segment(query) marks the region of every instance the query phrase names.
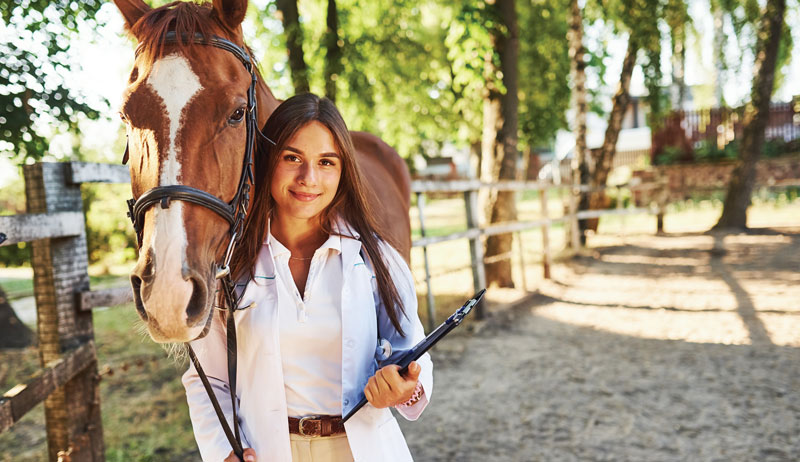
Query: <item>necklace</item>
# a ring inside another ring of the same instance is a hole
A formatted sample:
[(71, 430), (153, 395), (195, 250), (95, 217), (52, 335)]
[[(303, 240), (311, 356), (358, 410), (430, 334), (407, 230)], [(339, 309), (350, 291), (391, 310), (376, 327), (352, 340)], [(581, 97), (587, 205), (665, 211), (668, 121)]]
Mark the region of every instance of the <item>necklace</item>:
[(290, 255), (290, 260), (294, 260), (307, 261), (312, 259), (313, 257), (314, 256), (305, 258), (303, 257), (291, 257)]

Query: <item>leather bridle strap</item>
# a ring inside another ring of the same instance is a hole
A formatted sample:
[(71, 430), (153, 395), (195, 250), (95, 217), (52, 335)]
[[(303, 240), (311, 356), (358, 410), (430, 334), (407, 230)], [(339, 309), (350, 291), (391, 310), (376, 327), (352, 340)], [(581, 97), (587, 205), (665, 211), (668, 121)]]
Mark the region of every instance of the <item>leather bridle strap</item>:
[[(137, 235), (138, 243), (141, 248), (143, 227), (146, 211), (152, 206), (159, 203), (162, 208), (168, 208), (172, 200), (186, 201), (205, 207), (223, 217), (230, 225), (230, 239), (222, 265), (217, 271), (217, 278), (220, 282), (227, 310), (226, 315), (228, 378), (233, 420), (233, 431), (231, 429), (208, 379), (193, 349), (187, 342), (189, 356), (202, 382), (225, 434), (234, 452), (240, 460), (244, 460), (238, 418), (236, 391), (237, 361), (237, 342), (234, 312), (239, 309), (238, 300), (235, 295), (235, 286), (231, 278), (229, 266), (233, 250), (241, 237), (249, 201), (250, 184), (254, 181), (252, 168), (255, 137), (258, 132), (256, 94), (257, 76), (252, 59), (244, 49), (225, 39), (214, 36), (207, 38), (200, 34), (178, 37), (175, 32), (167, 32), (164, 42), (171, 45), (179, 41), (212, 46), (231, 52), (241, 61), (251, 76), (251, 81), (248, 93), (246, 127), (246, 146), (242, 169), (236, 193), (231, 202), (227, 202), (205, 191), (185, 185), (175, 185), (157, 186), (147, 191), (137, 199), (128, 200), (129, 215)], [(129, 155), (127, 145), (122, 164), (126, 163)], [(142, 48), (137, 48), (136, 53), (140, 52)]]

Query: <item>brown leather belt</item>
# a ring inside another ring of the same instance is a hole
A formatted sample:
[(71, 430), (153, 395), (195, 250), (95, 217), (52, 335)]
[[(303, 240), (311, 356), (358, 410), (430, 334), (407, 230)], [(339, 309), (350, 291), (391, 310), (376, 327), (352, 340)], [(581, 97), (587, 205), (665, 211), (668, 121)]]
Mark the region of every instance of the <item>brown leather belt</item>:
[(309, 416), (301, 418), (288, 417), (289, 433), (305, 436), (314, 437), (319, 436), (323, 437), (341, 434), (345, 434), (345, 428), (341, 416)]

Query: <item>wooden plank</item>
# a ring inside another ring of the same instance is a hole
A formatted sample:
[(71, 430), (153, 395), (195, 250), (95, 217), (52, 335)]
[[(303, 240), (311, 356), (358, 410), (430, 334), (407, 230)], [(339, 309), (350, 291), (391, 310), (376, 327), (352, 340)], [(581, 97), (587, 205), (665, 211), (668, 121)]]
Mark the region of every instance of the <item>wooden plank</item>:
[(2, 242), (0, 246), (4, 246), (41, 239), (74, 236), (79, 235), (83, 230), (84, 218), (82, 212), (78, 211), (62, 212), (44, 214), (25, 214), (5, 216), (0, 216), (0, 232), (6, 235), (6, 240)]
[(118, 165), (98, 163), (74, 162), (70, 162), (67, 176), (67, 180), (69, 184), (92, 183), (130, 183), (130, 178), (129, 167), (122, 165)]
[(25, 383), (17, 385), (5, 393), (0, 400), (0, 434), (8, 429), (34, 407), (45, 400), (51, 393), (68, 382), (93, 363), (96, 359), (94, 342), (90, 341), (67, 353), (62, 358), (49, 362), (45, 368), (36, 373)]
[(437, 192), (461, 192), (476, 191), (482, 188), (488, 188), (500, 191), (508, 191), (539, 190), (553, 187), (551, 182), (519, 181), (481, 182), (477, 180), (452, 180), (444, 181), (422, 180), (416, 180), (411, 182), (411, 190), (416, 193)]
[(464, 231), (450, 234), (443, 236), (434, 236), (418, 239), (412, 242), (412, 247), (423, 247), (442, 242), (445, 242), (453, 240), (468, 238), (476, 238), (481, 235), (481, 231), (478, 229), (471, 229)]
[(119, 305), (133, 301), (133, 296), (131, 286), (123, 286), (94, 291), (88, 291), (80, 293), (80, 310), (87, 311), (99, 307), (109, 307)]
[(593, 210), (589, 210), (581, 211), (576, 214), (578, 220), (582, 220), (601, 217), (607, 215), (622, 215), (645, 214), (653, 213), (651, 209), (642, 207), (642, 208), (615, 209)]

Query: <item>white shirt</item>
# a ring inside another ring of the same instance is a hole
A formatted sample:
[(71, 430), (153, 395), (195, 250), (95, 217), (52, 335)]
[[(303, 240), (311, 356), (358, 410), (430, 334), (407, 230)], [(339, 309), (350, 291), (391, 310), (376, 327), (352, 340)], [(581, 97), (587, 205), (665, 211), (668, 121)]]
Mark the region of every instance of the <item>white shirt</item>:
[(272, 257), (275, 263), (279, 326), (279, 338), (288, 413), (290, 417), (301, 417), (313, 415), (338, 415), (341, 411), (342, 389), (342, 354), (341, 291), (343, 274), (341, 252), (341, 237), (332, 234), (313, 254), (303, 296), (296, 287), (289, 265), (291, 252), (270, 233), (267, 241), (272, 247)]

